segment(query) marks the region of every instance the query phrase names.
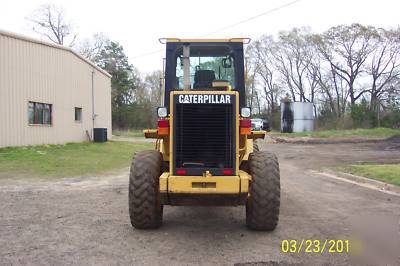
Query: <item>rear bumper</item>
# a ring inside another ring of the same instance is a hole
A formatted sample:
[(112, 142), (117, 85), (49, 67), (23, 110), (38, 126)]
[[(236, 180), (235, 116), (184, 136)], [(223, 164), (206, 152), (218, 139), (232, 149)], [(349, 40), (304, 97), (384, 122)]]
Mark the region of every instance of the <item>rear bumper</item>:
[(160, 177), (159, 183), (163, 204), (169, 205), (235, 205), (244, 204), (247, 199), (249, 184), (251, 177), (248, 173), (240, 170), (238, 176), (211, 176), (207, 177), (199, 176), (173, 176), (168, 172), (163, 173)]
[(244, 205), (247, 199), (248, 193), (232, 194), (192, 194), (172, 193), (170, 194), (162, 194), (162, 201), (164, 205), (181, 206), (231, 206)]

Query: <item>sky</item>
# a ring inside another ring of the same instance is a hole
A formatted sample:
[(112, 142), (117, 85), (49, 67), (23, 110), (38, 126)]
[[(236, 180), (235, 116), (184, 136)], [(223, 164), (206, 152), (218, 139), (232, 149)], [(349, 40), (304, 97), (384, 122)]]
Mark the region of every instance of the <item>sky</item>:
[[(377, 1), (365, 0), (259, 0), (200, 0), (196, 1), (184, 0), (166, 0), (162, 1), (146, 0), (119, 0), (107, 1), (99, 0), (95, 1), (87, 0), (0, 0), (0, 29), (10, 31), (37, 38), (41, 38), (28, 27), (26, 17), (42, 4), (52, 3), (65, 9), (67, 19), (73, 23), (79, 39), (89, 38), (96, 33), (103, 33), (113, 41), (119, 42), (124, 48), (130, 62), (142, 72), (149, 72), (157, 69), (161, 70), (164, 46), (158, 42), (158, 38), (165, 37), (192, 38), (217, 38), (248, 37), (254, 39), (264, 34), (271, 34), (275, 35), (280, 31), (289, 30), (295, 27), (309, 27), (315, 32), (322, 32), (333, 26), (344, 24), (358, 23), (380, 27), (395, 28), (400, 25), (400, 0), (381, 0)], [(226, 27), (256, 16), (258, 17), (232, 27)], [(293, 3), (276, 11), (268, 12), (289, 3)], [(158, 51), (150, 55), (142, 55)]]

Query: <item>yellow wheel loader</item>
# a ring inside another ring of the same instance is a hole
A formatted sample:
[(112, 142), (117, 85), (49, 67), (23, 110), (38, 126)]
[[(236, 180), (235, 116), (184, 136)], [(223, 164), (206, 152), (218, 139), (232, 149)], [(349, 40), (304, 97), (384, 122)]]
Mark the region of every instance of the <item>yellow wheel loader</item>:
[(240, 38), (230, 39), (171, 39), (162, 39), (166, 45), (165, 69), (161, 105), (157, 110), (158, 118), (157, 129), (144, 130), (145, 137), (156, 139), (155, 149), (139, 152), (134, 157), (130, 172), (129, 197), (129, 208), (131, 223), (137, 229), (153, 229), (162, 226), (163, 205), (181, 206), (185, 205), (246, 206), (246, 224), (249, 229), (260, 230), (273, 230), (277, 225), (279, 217), (280, 199), (280, 175), (277, 157), (268, 151), (260, 151), (255, 143), (255, 139), (264, 139), (266, 131), (251, 131), (250, 108), (246, 107), (245, 90), (245, 76), (243, 46), (248, 40)]

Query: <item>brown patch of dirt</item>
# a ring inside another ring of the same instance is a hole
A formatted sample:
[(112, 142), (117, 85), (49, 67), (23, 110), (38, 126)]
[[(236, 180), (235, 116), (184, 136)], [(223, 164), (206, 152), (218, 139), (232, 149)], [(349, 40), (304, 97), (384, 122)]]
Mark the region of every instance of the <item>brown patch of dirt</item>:
[[(400, 198), (377, 191), (329, 178), (310, 171), (343, 164), (391, 160), (400, 157), (396, 142), (385, 142), (372, 143), (304, 144), (270, 143), (260, 142), (260, 150), (271, 150), (279, 156), (281, 172), (281, 210), (279, 226), (272, 232), (257, 232), (247, 230), (245, 226), (245, 207), (164, 207), (164, 224), (159, 230), (149, 231), (135, 230), (130, 226), (128, 210), (128, 173), (118, 176), (78, 179), (67, 179), (54, 182), (29, 183), (9, 182), (0, 186), (0, 265), (14, 264), (51, 265), (65, 264), (138, 265), (191, 265), (204, 264), (231, 265), (237, 263), (254, 263), (252, 265), (289, 265), (295, 263), (307, 265), (353, 265), (358, 264), (399, 265), (398, 251), (400, 247), (399, 232)], [(281, 242), (286, 239), (300, 239), (322, 240), (329, 239), (358, 240), (362, 242), (364, 251), (360, 255), (331, 253), (313, 254), (303, 252), (295, 253), (281, 253)]]
[(233, 265), (236, 266), (304, 266), (304, 264), (302, 263), (291, 263), (283, 261), (278, 262), (276, 261), (267, 261), (263, 262), (257, 262), (239, 263)]
[(279, 143), (302, 144), (332, 144), (341, 143), (339, 144), (348, 143), (352, 144), (361, 143), (375, 143), (380, 142), (391, 141), (390, 139), (382, 138), (378, 138), (356, 137), (336, 137), (328, 138), (306, 137), (289, 137), (275, 136), (271, 136), (271, 137), (275, 142)]

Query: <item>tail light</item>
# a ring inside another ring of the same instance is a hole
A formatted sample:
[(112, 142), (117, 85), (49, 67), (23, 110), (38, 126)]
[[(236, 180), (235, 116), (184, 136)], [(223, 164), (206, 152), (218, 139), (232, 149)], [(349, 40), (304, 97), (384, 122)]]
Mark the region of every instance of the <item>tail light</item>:
[(240, 120), (240, 134), (242, 135), (246, 135), (251, 134), (251, 120), (249, 119), (244, 119)]
[(158, 124), (157, 133), (159, 136), (168, 136), (169, 134), (169, 120), (161, 119), (163, 120), (158, 120)]
[(176, 174), (179, 175), (186, 175), (187, 173), (187, 171), (183, 169), (178, 169), (177, 171), (176, 169)]
[(222, 172), (223, 175), (233, 175), (233, 170), (231, 169), (223, 169)]

